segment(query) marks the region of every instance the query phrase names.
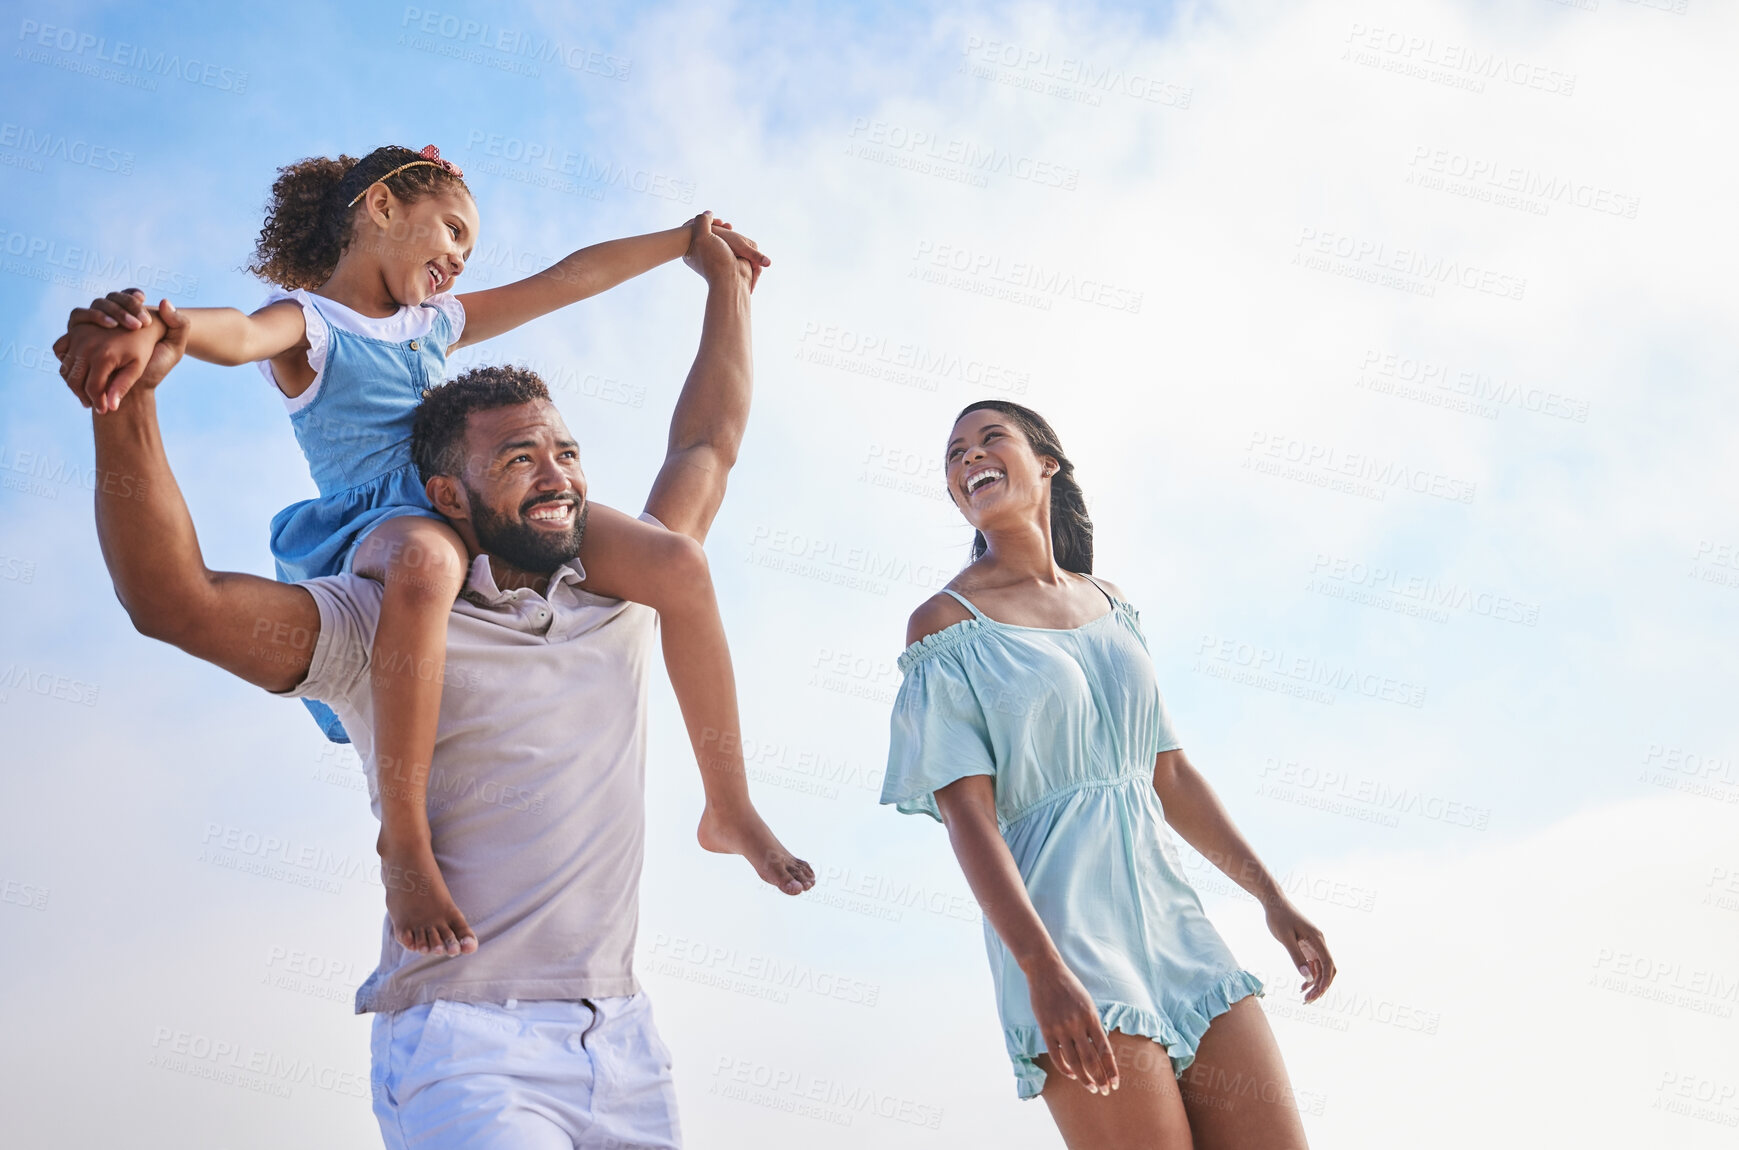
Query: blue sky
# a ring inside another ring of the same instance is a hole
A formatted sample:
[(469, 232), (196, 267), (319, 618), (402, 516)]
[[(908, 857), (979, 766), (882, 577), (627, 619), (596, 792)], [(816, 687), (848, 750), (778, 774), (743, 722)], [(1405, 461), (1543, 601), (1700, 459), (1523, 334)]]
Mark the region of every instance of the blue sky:
[[(1093, 503), (1100, 566), (1138, 605), (1176, 726), (1241, 827), (1339, 949), (1341, 998), (1311, 1016), (1254, 908), (1198, 866), (1203, 899), (1242, 962), (1275, 980), (1268, 1004), (1315, 1139), (1363, 1146), (1424, 1112), (1423, 1146), (1498, 1124), (1545, 1137), (1544, 1101), (1597, 1092), (1612, 1104), (1570, 1132), (1715, 1146), (1727, 1119), (1663, 1109), (1683, 1083), (1739, 1083), (1732, 1030), (1739, 783), (1728, 658), (1739, 599), (1739, 521), (1732, 510), (1731, 161), (1710, 146), (1714, 109), (1732, 106), (1733, 16), (1711, 3), (1237, 3), (1146, 7), (533, 5), (461, 8), (41, 6), (7, 16), (0, 107), (0, 663), (3, 698), (0, 1003), (21, 1034), (0, 1069), (27, 1096), (21, 1130), (100, 1136), (125, 1112), (144, 1144), (376, 1144), (365, 1101), (303, 1083), (287, 1101), (155, 1063), (166, 1032), (202, 1035), (352, 1072), (367, 1070), (366, 1027), (343, 1003), (373, 961), (381, 900), (365, 874), (374, 835), (354, 764), (325, 751), (303, 713), (134, 633), (112, 598), (79, 477), (90, 458), (88, 421), (42, 358), (70, 308), (136, 274), (183, 304), (255, 306), (267, 288), (243, 272), (275, 167), (308, 156), (433, 142), (468, 171), (485, 230), (467, 278), (484, 285), (602, 238), (671, 226), (707, 207), (736, 222), (776, 259), (756, 296), (757, 403), (743, 459), (709, 546), (736, 657), (759, 799), (786, 840), (822, 867), (830, 900), (785, 907), (692, 844), (699, 794), (665, 686), (654, 709), (641, 955), (697, 1145), (950, 1144), (983, 1132), (1016, 1146), (1057, 1144), (1041, 1111), (1016, 1104), (996, 1031), (978, 924), (942, 911), (966, 892), (939, 828), (874, 805), (905, 615), (964, 562), (970, 534), (940, 494), (939, 451), (954, 411), (988, 392), (1032, 403), (1059, 428)], [(697, 336), (702, 284), (674, 265), (466, 354), (538, 367), (580, 438), (596, 498), (638, 508)], [(256, 371), (186, 363), (160, 402), (169, 450), (212, 566), (266, 572), (270, 514), (313, 491), (278, 402)], [(939, 1130), (811, 1120), (710, 1092), (737, 1065), (798, 1066), (945, 1112)], [(316, 846), (345, 879), (326, 892), (237, 872), (210, 852), (231, 830)], [(874, 1007), (763, 984), (707, 985), (695, 946), (739, 970), (757, 956), (877, 987)], [(1491, 1033), (1546, 1036), (1539, 1081), (1491, 1087)], [(1377, 1018), (1384, 1003), (1442, 1020), (1428, 1035)], [(94, 1074), (114, 1086), (112, 1109), (84, 1105)]]

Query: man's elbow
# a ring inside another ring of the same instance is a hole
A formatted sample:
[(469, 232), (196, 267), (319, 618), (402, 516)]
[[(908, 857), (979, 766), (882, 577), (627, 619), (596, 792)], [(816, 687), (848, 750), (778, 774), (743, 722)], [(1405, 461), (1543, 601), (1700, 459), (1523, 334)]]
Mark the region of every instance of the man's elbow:
[(185, 649), (192, 638), (195, 620), (193, 614), (180, 605), (117, 588), (117, 597), (136, 632), (147, 638)]

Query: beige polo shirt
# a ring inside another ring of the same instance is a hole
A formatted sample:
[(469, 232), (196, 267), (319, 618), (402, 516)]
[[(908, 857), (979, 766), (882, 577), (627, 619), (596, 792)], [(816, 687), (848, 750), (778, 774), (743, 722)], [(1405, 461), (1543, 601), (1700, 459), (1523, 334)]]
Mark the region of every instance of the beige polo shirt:
[[(391, 1011), (438, 999), (495, 1002), (627, 995), (639, 991), (632, 967), (644, 842), (644, 777), (648, 674), (658, 615), (648, 607), (584, 592), (578, 560), (558, 570), (547, 593), (496, 588), (486, 556), (477, 556), (450, 616), (440, 718), (427, 795), (433, 847), (443, 878), (481, 943), (476, 954), (455, 957), (423, 956), (401, 948), (384, 920), (380, 965), (356, 992), (356, 1012)], [(368, 665), (381, 604), (382, 585), (360, 576), (344, 575), (301, 582), (318, 603), (321, 625), (308, 676), (286, 695), (318, 698), (336, 710), (365, 764), (374, 812), (380, 812)]]

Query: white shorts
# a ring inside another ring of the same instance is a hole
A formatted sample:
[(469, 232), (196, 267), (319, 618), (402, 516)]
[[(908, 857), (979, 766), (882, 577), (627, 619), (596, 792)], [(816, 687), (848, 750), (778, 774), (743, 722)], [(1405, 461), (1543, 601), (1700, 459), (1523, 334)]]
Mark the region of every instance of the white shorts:
[(510, 1000), (506, 1005), (442, 1000), (375, 1016), (371, 1043), (373, 1104), (388, 1150), (464, 1147), (485, 1150), (619, 1150), (681, 1147), (670, 1054), (657, 1034), (646, 995), (639, 995), (579, 1000)]

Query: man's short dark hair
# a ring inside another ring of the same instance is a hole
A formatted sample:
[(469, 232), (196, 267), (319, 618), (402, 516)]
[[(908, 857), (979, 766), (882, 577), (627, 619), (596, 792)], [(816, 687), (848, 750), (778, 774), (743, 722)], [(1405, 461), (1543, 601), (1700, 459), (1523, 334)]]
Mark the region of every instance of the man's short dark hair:
[(414, 414), (411, 437), (411, 452), (421, 480), (426, 484), (434, 475), (458, 476), (464, 469), (464, 440), (469, 416), (475, 412), (551, 399), (546, 385), (532, 369), (511, 365), (496, 365), (472, 368), (447, 383), (427, 389)]

